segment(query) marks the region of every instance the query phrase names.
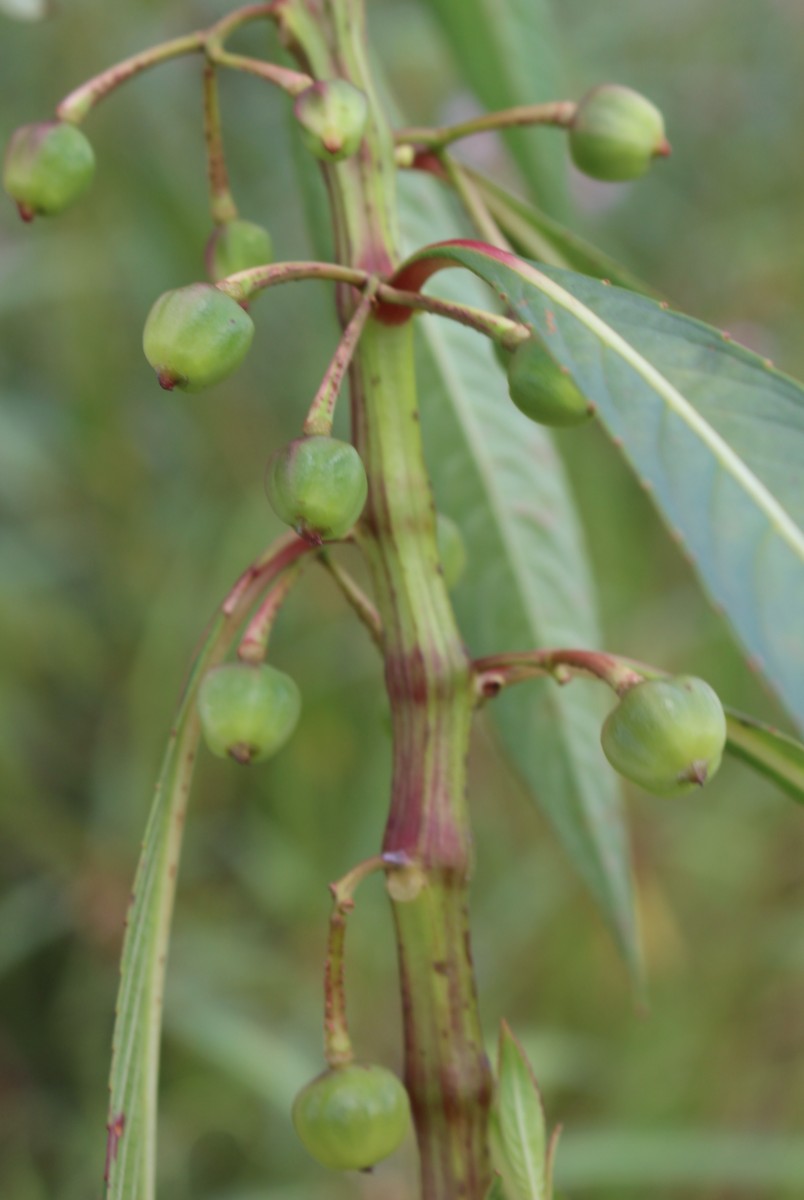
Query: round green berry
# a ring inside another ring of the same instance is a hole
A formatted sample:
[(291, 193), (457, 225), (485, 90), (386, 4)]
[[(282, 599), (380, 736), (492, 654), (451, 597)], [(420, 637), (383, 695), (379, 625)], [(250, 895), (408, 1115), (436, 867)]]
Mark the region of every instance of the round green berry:
[(209, 283), (196, 283), (162, 294), (153, 305), (148, 315), (143, 334), (143, 348), (147, 359), (156, 372), (161, 386), (169, 391), (176, 387), (189, 392), (202, 390), (231, 374), (244, 359), (254, 335), (254, 325), (249, 315), (232, 297)]
[(16, 202), (21, 216), (27, 221), (38, 215), (55, 215), (66, 209), (81, 197), (91, 184), (95, 166), (95, 159), (91, 144), (82, 131), (70, 123), (56, 121), (25, 125), (14, 132), (7, 147), (3, 168), (3, 187)]
[(291, 736), (299, 719), (301, 704), (299, 689), (290, 676), (268, 665), (236, 662), (219, 666), (209, 671), (202, 680), (199, 690), (197, 707), (205, 740), (210, 750), (219, 757), (230, 757), (244, 765), (265, 760), (277, 752)]
[(278, 516), (302, 536), (315, 543), (342, 538), (353, 526), (363, 510), (368, 488), (365, 470), (359, 455), (352, 444), (327, 436), (313, 436), (296, 439), (275, 453), (269, 461), (265, 480), (268, 499)]
[(273, 257), (273, 245), (271, 236), (265, 228), (257, 223), (237, 218), (221, 224), (214, 230), (207, 243), (205, 251), (205, 262), (209, 276), (214, 282), (236, 273), (271, 262)]
[(293, 1102), (292, 1117), (297, 1134), (307, 1150), (321, 1165), (340, 1170), (365, 1170), (394, 1152), (402, 1143), (410, 1126), (410, 1110), (407, 1092), (397, 1076), (382, 1066), (374, 1064), (351, 1063), (327, 1070), (305, 1086)]
[(509, 393), (515, 405), (529, 418), (541, 424), (557, 427), (577, 425), (585, 421), (592, 413), (592, 407), (569, 374), (564, 371), (534, 336), (519, 345), (511, 355), (507, 365)]
[(579, 102), (574, 119), (569, 130), (569, 143), (572, 159), (579, 169), (593, 178), (608, 181), (625, 181), (639, 177), (647, 171), (654, 157), (667, 155), (671, 150), (666, 138), (663, 116), (653, 103), (632, 89), (618, 84), (604, 84), (592, 89)]
[(437, 546), (445, 583), (448, 589), (452, 589), (460, 580), (465, 570), (466, 564), (466, 551), (464, 541), (460, 530), (453, 519), (439, 512), (436, 518), (436, 530)]
[(299, 124), (303, 142), (311, 153), (324, 161), (338, 162), (356, 153), (364, 135), (368, 114), (367, 95), (346, 81), (337, 79), (328, 81), (319, 81), (297, 95), (294, 107), (294, 114)]
[(675, 678), (649, 680), (635, 685), (624, 694), (603, 725), (601, 743), (607, 759), (618, 772), (649, 791), (661, 796), (676, 796), (702, 785), (715, 774), (720, 764), (726, 740), (726, 719), (718, 696), (706, 682), (695, 677), (680, 676)]

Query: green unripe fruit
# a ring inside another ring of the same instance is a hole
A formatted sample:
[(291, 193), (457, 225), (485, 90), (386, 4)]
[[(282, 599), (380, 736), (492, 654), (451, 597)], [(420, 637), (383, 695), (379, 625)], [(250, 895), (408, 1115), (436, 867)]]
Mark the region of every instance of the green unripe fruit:
[(206, 674), (200, 686), (197, 706), (205, 740), (210, 750), (219, 757), (230, 757), (244, 765), (265, 760), (277, 752), (292, 735), (300, 716), (301, 700), (298, 687), (290, 676), (268, 665), (235, 662), (214, 668)]
[(271, 236), (265, 228), (256, 223), (238, 218), (221, 224), (214, 230), (207, 243), (205, 251), (205, 262), (209, 276), (214, 282), (247, 269), (270, 263), (273, 257), (273, 245)]
[(28, 222), (38, 215), (55, 215), (68, 208), (89, 188), (94, 173), (95, 159), (91, 144), (81, 130), (71, 123), (55, 121), (25, 125), (14, 132), (6, 150), (3, 169), (3, 184), (6, 191), (16, 201), (21, 217)]
[(670, 154), (662, 113), (646, 97), (623, 85), (605, 84), (592, 89), (579, 102), (574, 120), (569, 130), (569, 143), (572, 159), (579, 169), (593, 178), (609, 181), (624, 181), (637, 178), (647, 171), (654, 157)]
[(585, 421), (594, 410), (570, 375), (563, 370), (536, 338), (530, 338), (515, 349), (507, 363), (507, 376), (510, 396), (516, 406), (529, 418), (541, 424), (556, 427), (577, 425)]
[(300, 126), (302, 139), (310, 152), (324, 161), (337, 162), (353, 155), (359, 147), (365, 131), (368, 114), (367, 95), (345, 80), (319, 81), (296, 96), (294, 114)]
[(394, 1152), (402, 1144), (410, 1126), (410, 1110), (407, 1092), (398, 1077), (381, 1065), (350, 1063), (326, 1071), (306, 1085), (294, 1101), (292, 1112), (293, 1124), (300, 1139), (312, 1157), (324, 1166), (344, 1170), (365, 1170)]
[(512, 353), (510, 349), (497, 340), (492, 340), (492, 347), (497, 363), (507, 372)]
[(315, 543), (342, 538), (353, 526), (361, 514), (367, 497), (368, 485), (364, 466), (356, 449), (349, 443), (326, 436), (312, 436), (296, 439), (274, 454), (267, 465), (265, 484), (268, 498), (277, 515), (306, 539)]
[(249, 314), (230, 296), (208, 283), (196, 283), (164, 293), (159, 297), (148, 314), (143, 334), (143, 346), (146, 358), (157, 373), (160, 385), (169, 391), (175, 387), (190, 392), (202, 390), (231, 374), (244, 359), (254, 335), (254, 326)]
[(602, 728), (601, 743), (607, 759), (619, 773), (657, 795), (676, 796), (702, 785), (715, 774), (720, 764), (726, 740), (726, 719), (718, 696), (706, 682), (694, 677), (680, 676), (675, 678), (650, 680), (637, 684), (626, 692), (607, 718)]
[(437, 546), (445, 583), (448, 589), (452, 588), (458, 583), (464, 572), (466, 565), (466, 550), (461, 532), (454, 520), (442, 513), (438, 513), (436, 519), (436, 530)]

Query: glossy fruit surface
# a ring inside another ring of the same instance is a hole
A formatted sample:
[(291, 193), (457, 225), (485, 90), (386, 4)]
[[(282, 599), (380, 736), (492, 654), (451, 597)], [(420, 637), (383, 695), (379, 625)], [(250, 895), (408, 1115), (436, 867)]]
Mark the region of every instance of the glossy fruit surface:
[(240, 365), (250, 347), (255, 328), (250, 317), (234, 299), (210, 284), (196, 283), (162, 294), (153, 305), (147, 317), (143, 335), (143, 346), (146, 358), (157, 373), (161, 386), (169, 390), (175, 387), (190, 392), (201, 390), (228, 376)]
[(462, 533), (453, 519), (439, 512), (436, 519), (436, 528), (437, 546), (445, 583), (448, 589), (452, 588), (459, 582), (466, 568), (466, 551)]
[(95, 159), (91, 144), (81, 130), (69, 123), (55, 121), (27, 125), (19, 128), (12, 135), (6, 151), (3, 169), (3, 184), (6, 191), (17, 203), (21, 215), (28, 221), (36, 215), (56, 215), (72, 205), (89, 188), (94, 173)]
[(507, 366), (509, 393), (515, 405), (529, 418), (541, 424), (556, 427), (577, 425), (585, 421), (591, 414), (591, 406), (570, 375), (564, 372), (540, 342), (534, 337), (520, 344), (510, 356)]
[(292, 1118), (297, 1133), (308, 1152), (324, 1166), (345, 1170), (363, 1170), (372, 1166), (396, 1150), (405, 1138), (410, 1125), (410, 1112), (407, 1092), (395, 1074), (380, 1065), (353, 1063), (328, 1070), (310, 1082), (297, 1096), (293, 1104)]
[(650, 680), (637, 684), (624, 694), (603, 725), (601, 743), (607, 759), (618, 772), (655, 794), (666, 796), (679, 795), (705, 783), (718, 770), (726, 740), (726, 720), (720, 700), (712, 688), (702, 680), (688, 675), (674, 678)]
[(647, 98), (627, 87), (614, 84), (605, 84), (592, 89), (579, 102), (575, 118), (569, 130), (569, 143), (572, 159), (578, 168), (593, 178), (609, 181), (625, 181), (639, 177), (647, 171), (654, 156), (669, 154), (662, 114)]
[(209, 238), (205, 251), (205, 261), (208, 274), (213, 281), (217, 281), (235, 273), (271, 262), (273, 257), (273, 245), (271, 236), (265, 228), (257, 223), (237, 218), (219, 225)]
[(300, 126), (302, 139), (310, 152), (324, 161), (336, 162), (351, 156), (357, 151), (364, 135), (368, 112), (367, 98), (364, 93), (345, 80), (318, 81), (296, 97), (294, 113)]
[(265, 664), (254, 665), (237, 662), (217, 666), (206, 674), (199, 688), (198, 709), (205, 741), (212, 752), (220, 757), (230, 757), (243, 764), (265, 760), (277, 752), (292, 735), (300, 716), (301, 702), (299, 690), (294, 680), (285, 673)]
[(275, 453), (269, 461), (265, 481), (268, 498), (277, 515), (301, 535), (315, 542), (341, 538), (350, 530), (360, 516), (366, 500), (368, 487), (364, 466), (355, 448), (349, 443), (326, 436), (312, 436), (296, 439)]

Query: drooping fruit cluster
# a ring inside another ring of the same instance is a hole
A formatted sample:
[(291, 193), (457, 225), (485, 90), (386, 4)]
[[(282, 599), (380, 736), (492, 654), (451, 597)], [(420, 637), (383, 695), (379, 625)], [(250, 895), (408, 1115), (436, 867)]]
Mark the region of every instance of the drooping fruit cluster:
[(3, 168), (3, 187), (16, 202), (21, 216), (27, 221), (38, 215), (56, 215), (71, 206), (90, 186), (94, 173), (95, 159), (91, 144), (81, 130), (69, 122), (54, 121), (24, 125), (14, 132), (7, 147)]
[(351, 1063), (329, 1069), (308, 1083), (297, 1096), (293, 1104), (292, 1117), (297, 1134), (307, 1150), (321, 1165), (340, 1170), (365, 1170), (394, 1152), (402, 1144), (410, 1125), (410, 1111), (407, 1091), (394, 1073), (377, 1064)]
[(645, 173), (656, 156), (665, 156), (671, 151), (666, 138), (663, 115), (653, 103), (634, 90), (618, 84), (603, 84), (589, 91), (580, 101), (569, 133), (569, 145), (572, 158), (578, 168), (591, 177), (607, 181), (625, 181), (637, 178)]
[(205, 741), (212, 752), (220, 757), (230, 757), (244, 765), (265, 760), (277, 752), (292, 735), (300, 716), (301, 702), (299, 690), (294, 680), (285, 673), (265, 664), (250, 664), (237, 662), (218, 666), (207, 673), (200, 686), (197, 706)]
[(205, 262), (209, 277), (215, 282), (235, 273), (271, 262), (273, 257), (273, 241), (267, 230), (259, 224), (238, 218), (220, 224), (214, 231), (207, 242), (205, 250)]
[(449, 590), (456, 586), (465, 571), (467, 558), (463, 537), (459, 528), (453, 519), (444, 514), (439, 512), (436, 518), (436, 530), (437, 548), (446, 586)]
[(316, 82), (297, 96), (294, 107), (294, 114), (299, 124), (303, 142), (310, 152), (324, 161), (337, 162), (356, 154), (365, 132), (368, 114), (368, 105), (366, 95), (347, 81), (335, 79)]
[(517, 347), (509, 357), (506, 368), (510, 396), (516, 406), (533, 421), (550, 426), (557, 427), (577, 425), (587, 420), (593, 411), (588, 400), (579, 389), (570, 375), (563, 370), (537, 338), (532, 336)]
[(266, 472), (265, 483), (268, 498), (277, 515), (302, 536), (315, 543), (342, 538), (352, 527), (360, 516), (366, 500), (368, 487), (365, 469), (357, 451), (351, 444), (328, 436), (318, 435), (296, 439), (276, 452), (269, 461)]
[(231, 374), (241, 363), (250, 347), (255, 327), (249, 315), (232, 297), (210, 284), (195, 283), (165, 293), (156, 300), (147, 317), (143, 335), (143, 348), (147, 359), (156, 372), (161, 386), (168, 390), (176, 388), (190, 392), (202, 390)]
[(676, 796), (702, 785), (715, 774), (720, 764), (726, 740), (726, 719), (717, 693), (704, 680), (690, 676), (644, 681), (627, 690), (602, 726), (601, 743), (607, 759), (619, 773), (657, 795)]

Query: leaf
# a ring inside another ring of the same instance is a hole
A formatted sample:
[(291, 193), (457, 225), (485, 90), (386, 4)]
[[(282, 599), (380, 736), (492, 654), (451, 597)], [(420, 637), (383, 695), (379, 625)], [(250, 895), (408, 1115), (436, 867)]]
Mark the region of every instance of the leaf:
[(548, 1145), (543, 1105), (534, 1074), (522, 1048), (506, 1023), (502, 1022), (499, 1041), (497, 1090), (490, 1120), (490, 1146), (493, 1164), (500, 1176), (506, 1200), (549, 1200), (547, 1151)]
[(171, 921), (185, 816), (200, 734), (195, 702), (198, 689), (205, 672), (224, 658), (243, 616), (270, 578), (298, 553), (300, 541), (283, 539), (249, 570), (234, 602), (220, 609), (195, 660), (177, 712), (153, 800), (134, 883), (123, 948), (113, 1042), (105, 1181), (107, 1200), (154, 1200), (155, 1188), (157, 1092), (164, 985)]
[[(553, 18), (547, 0), (432, 0), (432, 7), (445, 33), (462, 75), (489, 110), (560, 99), (559, 55)], [(544, 208), (559, 213), (566, 205), (565, 169), (566, 153), (564, 137), (549, 129), (513, 129), (505, 132), (504, 137), (520, 169)]]
[(502, 1181), (499, 1175), (495, 1175), (486, 1194), (485, 1200), (507, 1200), (506, 1194), (503, 1188)]
[(658, 299), (656, 292), (619, 263), (542, 211), (536, 206), (514, 195), (477, 171), (464, 167), (464, 172), (479, 192), (490, 212), (518, 254), (554, 266), (574, 269), (582, 273)]
[[(459, 523), (467, 548), (470, 582), (456, 589), (454, 600), (462, 633), (473, 655), (551, 645), (599, 646), (600, 640), (585, 549), (562, 464), (548, 432), (528, 421), (507, 401), (504, 380), (486, 340), (461, 326), (436, 317), (418, 322), (417, 361), (425, 445), (439, 508)], [(509, 756), (556, 829), (572, 861), (600, 905), (635, 976), (640, 972), (629, 856), (618, 782), (602, 755), (598, 736), (605, 713), (605, 698), (592, 686), (563, 689), (548, 681), (538, 681), (499, 697), (488, 709)], [(453, 218), (432, 180), (408, 176), (401, 197), (404, 232), (414, 246), (441, 224), (454, 228)], [(444, 279), (443, 294), (483, 303), (483, 288), (466, 289), (467, 280)]]
[(482, 243), (456, 242), (428, 248), (401, 268), (394, 280), (402, 287), (417, 287), (440, 266), (461, 264), (489, 282), (509, 309), (542, 334), (556, 360), (568, 369), (582, 391), (593, 401), (602, 422), (644, 484), (671, 530), (681, 541), (712, 600), (726, 612), (756, 666), (763, 670), (798, 723), (804, 726), (804, 490), (801, 486), (801, 464), (804, 459), (804, 390), (756, 356), (700, 322), (667, 311), (653, 301), (570, 272), (541, 268)]
[(798, 802), (804, 804), (804, 744), (743, 714), (727, 709), (727, 751), (745, 762), (774, 783)]

